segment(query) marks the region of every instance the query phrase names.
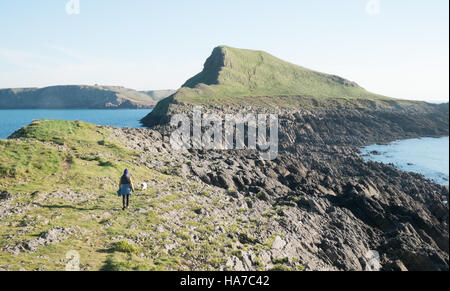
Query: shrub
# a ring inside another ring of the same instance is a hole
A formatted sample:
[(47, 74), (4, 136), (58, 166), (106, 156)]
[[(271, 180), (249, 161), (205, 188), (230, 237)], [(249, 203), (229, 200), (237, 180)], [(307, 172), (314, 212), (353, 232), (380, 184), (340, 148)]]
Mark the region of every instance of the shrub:
[(289, 258), (285, 257), (286, 258), (274, 258), (272, 261), (275, 265), (280, 264), (285, 264), (289, 263)]
[(120, 252), (132, 254), (136, 253), (140, 250), (139, 249), (137, 246), (133, 245), (127, 241), (126, 240), (122, 240), (120, 241), (115, 243), (114, 248), (115, 251)]
[(276, 265), (269, 270), (272, 271), (291, 271), (291, 269), (290, 268), (286, 266), (281, 264), (278, 264)]

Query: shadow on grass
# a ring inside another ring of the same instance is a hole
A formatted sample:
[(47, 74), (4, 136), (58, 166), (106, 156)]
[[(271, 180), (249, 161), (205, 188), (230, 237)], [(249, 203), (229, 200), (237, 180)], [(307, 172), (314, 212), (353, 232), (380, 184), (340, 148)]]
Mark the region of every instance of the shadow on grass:
[(110, 249), (111, 253), (107, 258), (104, 264), (100, 269), (100, 271), (109, 272), (120, 271), (124, 270), (123, 269), (120, 263), (116, 262), (113, 258), (113, 254), (111, 254), (115, 251), (111, 250)]
[(35, 205), (43, 208), (54, 209), (71, 209), (81, 211), (90, 211), (101, 210), (105, 210), (102, 208), (97, 206), (92, 208), (85, 208), (77, 207), (69, 205), (45, 205), (38, 203), (32, 203)]
[(110, 254), (114, 253), (114, 248), (109, 248), (105, 249), (100, 249), (95, 252), (102, 253), (106, 253)]

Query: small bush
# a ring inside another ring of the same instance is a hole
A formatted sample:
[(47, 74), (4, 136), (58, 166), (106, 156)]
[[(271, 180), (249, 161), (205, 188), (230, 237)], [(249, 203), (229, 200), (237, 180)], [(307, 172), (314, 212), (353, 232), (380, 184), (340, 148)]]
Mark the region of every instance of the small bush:
[(126, 253), (133, 254), (138, 252), (139, 250), (139, 248), (138, 247), (131, 244), (127, 241), (126, 240), (122, 240), (114, 244), (114, 251)]
[(246, 233), (240, 233), (238, 236), (238, 240), (243, 244), (253, 244), (257, 243), (257, 239), (254, 237)]
[(239, 259), (243, 259), (243, 255), (241, 250), (233, 250), (231, 253), (232, 255), (238, 257)]
[(289, 263), (289, 258), (285, 257), (286, 258), (276, 258), (272, 260), (273, 264), (277, 265), (278, 264), (285, 264)]
[(291, 271), (291, 269), (290, 268), (286, 266), (281, 264), (278, 264), (276, 265), (269, 270), (272, 271)]
[(257, 267), (262, 268), (266, 267), (265, 266), (262, 260), (258, 257), (254, 259), (254, 263)]
[(209, 191), (204, 190), (202, 190), (202, 191), (198, 193), (198, 195), (208, 197), (212, 195), (208, 192)]
[(184, 240), (190, 240), (191, 238), (191, 237), (188, 233), (181, 231), (177, 231), (179, 232), (176, 232), (177, 237), (178, 237)]

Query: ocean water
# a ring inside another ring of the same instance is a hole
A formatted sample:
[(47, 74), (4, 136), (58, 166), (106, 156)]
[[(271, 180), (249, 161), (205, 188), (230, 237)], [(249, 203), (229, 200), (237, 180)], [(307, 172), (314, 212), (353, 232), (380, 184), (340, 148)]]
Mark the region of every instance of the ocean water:
[(99, 125), (108, 125), (118, 127), (126, 127), (137, 128), (142, 127), (139, 120), (146, 116), (152, 109), (125, 109), (123, 110), (0, 110), (0, 138), (4, 139), (20, 128), (29, 124), (34, 120), (43, 119), (72, 120), (71, 121), (79, 120)]
[(441, 185), (449, 185), (449, 137), (441, 138), (427, 138), (413, 139), (397, 141), (387, 145), (372, 145), (361, 149), (363, 156), (366, 160), (381, 162), (387, 164), (392, 163), (398, 169), (406, 171), (419, 173)]

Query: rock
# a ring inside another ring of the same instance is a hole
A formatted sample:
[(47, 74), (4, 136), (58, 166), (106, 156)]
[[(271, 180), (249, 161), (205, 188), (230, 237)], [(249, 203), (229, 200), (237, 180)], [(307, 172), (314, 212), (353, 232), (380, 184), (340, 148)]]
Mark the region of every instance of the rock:
[(235, 186), (231, 178), (223, 173), (220, 173), (212, 179), (212, 181), (213, 185), (226, 189), (234, 189), (235, 187)]
[(36, 252), (37, 248), (43, 245), (46, 245), (58, 243), (64, 240), (70, 235), (74, 233), (74, 228), (55, 227), (44, 233), (41, 237), (24, 242), (23, 245), (25, 248), (31, 252)]
[(202, 208), (196, 208), (195, 210), (194, 208), (194, 213), (199, 214), (197, 215), (205, 214), (205, 210)]
[(228, 195), (236, 199), (240, 198), (239, 197), (239, 194), (236, 190), (232, 189), (229, 189), (227, 192)]
[(239, 258), (234, 256), (234, 257), (229, 258), (227, 262), (226, 261), (226, 266), (228, 270), (237, 271), (246, 271), (242, 262)]
[(7, 200), (12, 198), (12, 195), (5, 191), (2, 191), (0, 194), (0, 200)]
[(404, 265), (402, 261), (398, 260), (396, 260), (383, 266), (383, 270), (388, 271), (405, 272), (409, 271), (408, 270), (405, 265)]
[(271, 248), (274, 250), (279, 250), (283, 249), (283, 248), (286, 244), (286, 243), (280, 236), (276, 236), (276, 237), (273, 243)]

